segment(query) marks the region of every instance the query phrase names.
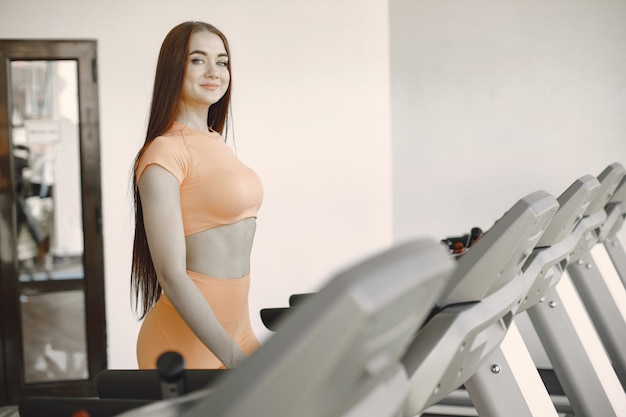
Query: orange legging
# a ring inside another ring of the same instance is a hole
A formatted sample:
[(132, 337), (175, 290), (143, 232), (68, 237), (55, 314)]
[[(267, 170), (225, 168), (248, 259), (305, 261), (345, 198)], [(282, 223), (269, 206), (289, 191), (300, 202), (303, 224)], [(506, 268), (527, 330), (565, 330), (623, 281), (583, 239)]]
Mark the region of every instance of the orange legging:
[[(186, 369), (218, 369), (224, 367), (220, 360), (199, 340), (175, 309), (168, 297), (163, 294), (145, 318), (139, 332), (137, 343), (137, 357), (139, 369), (155, 369), (158, 357), (166, 351), (175, 351), (183, 355)], [(219, 320), (226, 330), (248, 355), (252, 353), (259, 347), (259, 342), (252, 330), (249, 317), (248, 298), (250, 283), (249, 275), (236, 279), (222, 279), (204, 275), (191, 271), (187, 271), (189, 275), (211, 306)]]

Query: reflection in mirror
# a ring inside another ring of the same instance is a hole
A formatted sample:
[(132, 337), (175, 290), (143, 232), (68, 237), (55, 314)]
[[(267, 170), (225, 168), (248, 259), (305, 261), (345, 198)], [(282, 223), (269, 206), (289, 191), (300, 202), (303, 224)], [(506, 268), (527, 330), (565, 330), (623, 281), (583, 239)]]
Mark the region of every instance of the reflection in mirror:
[(31, 294), (25, 293), (20, 296), (20, 304), (22, 320), (22, 334), (24, 350), (24, 378), (26, 383), (33, 383), (51, 381), (62, 381), (88, 379), (87, 362), (87, 351), (85, 333), (84, 300), (84, 294), (82, 290), (72, 290), (47, 293)]
[[(25, 61), (11, 61), (11, 132), (15, 177), (17, 236), (17, 252), (20, 282), (42, 284), (53, 279), (57, 282), (84, 278), (83, 255), (83, 239), (80, 176), (78, 89), (77, 61), (72, 60), (44, 61), (39, 60)], [(31, 286), (23, 286), (20, 292), (20, 309), (22, 328), (24, 382), (28, 384), (51, 381), (83, 380), (88, 378), (85, 318), (85, 299), (83, 289), (62, 291)]]
[(17, 209), (17, 249), (20, 268), (19, 280), (23, 282), (56, 279), (83, 279), (83, 240), (81, 207), (77, 62), (73, 60), (53, 61), (11, 61), (11, 134), (13, 145)]

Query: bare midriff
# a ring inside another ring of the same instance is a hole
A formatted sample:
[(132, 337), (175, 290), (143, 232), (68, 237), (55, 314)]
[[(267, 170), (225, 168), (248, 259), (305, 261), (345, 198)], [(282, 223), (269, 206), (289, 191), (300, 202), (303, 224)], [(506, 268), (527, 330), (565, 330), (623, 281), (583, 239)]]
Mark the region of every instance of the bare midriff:
[(216, 227), (186, 237), (186, 268), (191, 271), (210, 276), (226, 279), (240, 278), (250, 273), (250, 256), (256, 229), (256, 218), (250, 216), (235, 223)]

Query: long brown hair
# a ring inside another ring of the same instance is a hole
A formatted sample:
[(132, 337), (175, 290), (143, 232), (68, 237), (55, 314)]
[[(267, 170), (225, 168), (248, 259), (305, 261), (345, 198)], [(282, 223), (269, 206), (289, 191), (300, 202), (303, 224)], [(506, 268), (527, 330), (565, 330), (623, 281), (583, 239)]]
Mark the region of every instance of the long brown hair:
[[(131, 289), (136, 313), (140, 319), (144, 318), (161, 295), (161, 287), (158, 281), (148, 246), (144, 224), (142, 206), (135, 173), (138, 162), (146, 149), (155, 138), (165, 133), (173, 124), (182, 95), (182, 88), (187, 62), (190, 36), (195, 32), (206, 31), (216, 34), (222, 39), (226, 52), (230, 58), (230, 51), (226, 36), (215, 27), (205, 22), (184, 22), (173, 28), (164, 39), (159, 55), (156, 70), (150, 113), (145, 141), (134, 160), (133, 183), (135, 222), (135, 230), (131, 269)], [(227, 66), (231, 76), (227, 91), (219, 101), (210, 106), (207, 119), (207, 127), (224, 135), (227, 128), (230, 102), (232, 81), (231, 61), (229, 58)]]

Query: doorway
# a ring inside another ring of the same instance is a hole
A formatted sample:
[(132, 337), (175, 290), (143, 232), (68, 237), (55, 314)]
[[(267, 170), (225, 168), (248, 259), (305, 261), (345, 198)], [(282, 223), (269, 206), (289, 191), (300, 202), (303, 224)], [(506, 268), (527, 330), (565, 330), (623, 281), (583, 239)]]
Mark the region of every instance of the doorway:
[(95, 379), (100, 371), (106, 368), (106, 334), (101, 199), (96, 40), (0, 40), (0, 189), (0, 382), (0, 404), (17, 404), (22, 397), (32, 395), (89, 396), (95, 394)]

